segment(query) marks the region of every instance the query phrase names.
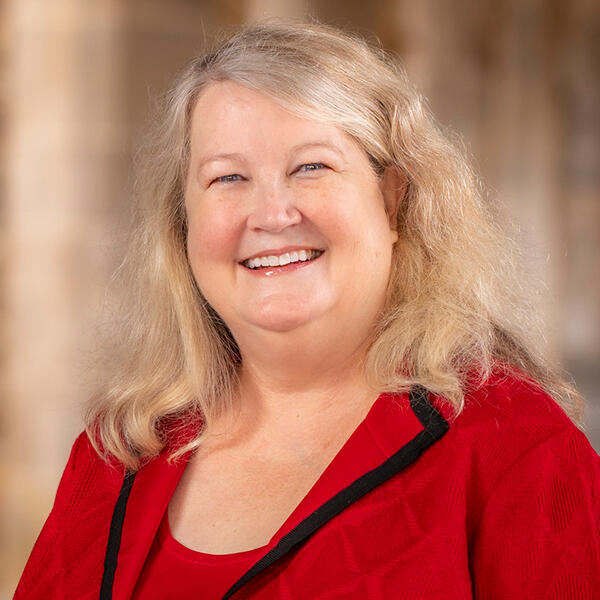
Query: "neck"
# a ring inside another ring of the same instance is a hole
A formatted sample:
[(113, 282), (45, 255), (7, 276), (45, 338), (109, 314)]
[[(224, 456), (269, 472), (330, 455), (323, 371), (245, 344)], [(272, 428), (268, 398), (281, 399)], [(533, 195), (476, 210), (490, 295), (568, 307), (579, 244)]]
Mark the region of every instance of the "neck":
[(363, 363), (367, 347), (366, 341), (344, 337), (334, 340), (299, 339), (298, 335), (285, 334), (252, 337), (252, 345), (238, 342), (242, 356), (242, 366), (239, 379), (238, 398), (239, 402), (235, 417), (237, 424), (232, 431), (230, 422), (224, 427), (239, 438), (278, 441), (282, 449), (286, 445), (307, 444), (327, 436), (323, 433), (339, 427), (355, 426), (362, 420), (379, 394), (367, 384), (363, 369)]

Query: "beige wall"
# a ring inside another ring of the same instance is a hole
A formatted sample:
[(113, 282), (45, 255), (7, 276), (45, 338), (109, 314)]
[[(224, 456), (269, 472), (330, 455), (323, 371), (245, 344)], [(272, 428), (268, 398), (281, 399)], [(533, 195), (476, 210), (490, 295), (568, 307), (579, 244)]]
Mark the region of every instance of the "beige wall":
[(598, 13), (591, 0), (483, 0), (479, 2), (428, 0), (317, 1), (289, 0), (164, 1), (5, 0), (2, 5), (2, 108), (0, 231), (0, 394), (0, 599), (8, 598), (48, 509), (71, 443), (80, 427), (79, 406), (89, 391), (86, 375), (93, 365), (94, 316), (127, 233), (131, 152), (148, 111), (149, 97), (162, 91), (179, 67), (215, 35), (220, 26), (254, 20), (266, 15), (295, 16), (310, 14), (337, 25), (376, 34), (387, 47), (400, 53), (411, 76), (422, 87), (443, 124), (463, 134), (490, 189), (490, 194), (519, 225), (521, 238), (531, 258), (532, 271), (545, 280), (548, 294), (541, 308), (548, 318), (548, 349), (562, 360), (592, 402), (588, 417), (588, 433), (600, 449), (600, 290), (598, 264), (600, 241), (600, 124), (598, 113), (600, 82), (593, 57), (598, 55)]

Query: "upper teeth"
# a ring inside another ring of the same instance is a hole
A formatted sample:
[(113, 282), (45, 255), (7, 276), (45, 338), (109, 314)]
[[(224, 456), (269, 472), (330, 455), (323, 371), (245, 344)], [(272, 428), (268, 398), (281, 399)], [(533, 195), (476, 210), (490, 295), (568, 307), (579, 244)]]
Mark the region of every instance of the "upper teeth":
[(272, 255), (257, 257), (243, 261), (243, 265), (249, 268), (254, 269), (260, 267), (268, 267), (283, 266), (292, 263), (310, 260), (320, 255), (323, 252), (319, 250), (300, 250), (282, 254), (278, 256)]

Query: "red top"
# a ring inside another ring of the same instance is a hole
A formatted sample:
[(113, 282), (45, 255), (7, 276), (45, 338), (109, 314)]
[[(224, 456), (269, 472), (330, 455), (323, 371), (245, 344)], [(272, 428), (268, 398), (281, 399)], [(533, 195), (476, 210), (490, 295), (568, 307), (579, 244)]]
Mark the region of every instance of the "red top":
[(172, 536), (166, 510), (133, 594), (133, 600), (166, 600), (170, 598), (184, 598), (193, 589), (202, 590), (202, 599), (207, 600), (220, 600), (227, 591), (259, 558), (276, 545), (284, 532), (291, 529), (329, 499), (331, 490), (343, 488), (349, 480), (355, 479), (363, 473), (370, 462), (380, 460), (382, 452), (371, 437), (369, 425), (376, 428), (384, 425), (386, 419), (385, 402), (389, 400), (389, 396), (380, 396), (373, 405), (365, 418), (348, 439), (304, 498), (265, 546), (237, 553), (217, 555), (194, 551), (181, 544)]
[(236, 580), (258, 560), (265, 547), (230, 554), (216, 555), (193, 551), (180, 543), (172, 537), (169, 526), (166, 512), (137, 583), (133, 596), (137, 600), (166, 600), (170, 598), (186, 598), (192, 589), (202, 590), (202, 598), (207, 600), (220, 599)]
[[(510, 376), (504, 369), (467, 394), (464, 410), (454, 419), (445, 401), (431, 393), (384, 394), (351, 438), (361, 449), (343, 469), (327, 470), (310, 492), (327, 500), (301, 522), (297, 522), (309, 500), (296, 510), (275, 536), (278, 542), (271, 550), (262, 549), (254, 563), (223, 596), (223, 600), (265, 600), (299, 598), (357, 598), (407, 600), (597, 600), (600, 596), (600, 460), (583, 434), (538, 386)], [(100, 460), (84, 433), (75, 443), (57, 493), (55, 504), (32, 552), (15, 595), (15, 600), (131, 600), (139, 581), (169, 502), (185, 466), (185, 460), (168, 461), (169, 448), (133, 475), (124, 476), (123, 469)], [(203, 598), (212, 578), (194, 581), (184, 595), (175, 590), (180, 575), (168, 572), (169, 589), (161, 598)]]

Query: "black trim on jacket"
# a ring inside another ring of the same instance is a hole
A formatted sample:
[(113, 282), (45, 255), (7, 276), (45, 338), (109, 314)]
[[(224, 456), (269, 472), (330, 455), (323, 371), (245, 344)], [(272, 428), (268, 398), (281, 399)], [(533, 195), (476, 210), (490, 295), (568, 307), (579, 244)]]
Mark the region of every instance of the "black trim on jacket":
[(415, 461), (424, 450), (445, 434), (449, 427), (442, 415), (430, 403), (427, 390), (419, 386), (410, 391), (410, 406), (425, 429), (421, 432), (378, 467), (366, 473), (318, 508), (283, 537), (276, 546), (251, 567), (226, 593), (221, 600), (227, 600), (245, 584), (286, 554), (350, 505)]
[(124, 477), (123, 483), (112, 515), (106, 552), (99, 600), (112, 600), (113, 587), (121, 541), (122, 531), (124, 523), (126, 508), (129, 497), (135, 477), (135, 473), (127, 473)]
[[(427, 390), (421, 387), (415, 387), (409, 394), (410, 406), (424, 428), (422, 431), (379, 466), (364, 474), (314, 511), (281, 539), (278, 544), (258, 561), (236, 581), (224, 595), (222, 600), (227, 600), (244, 585), (308, 538), (321, 527), (363, 496), (398, 473), (416, 460), (424, 450), (444, 435), (449, 429), (448, 423), (430, 402)], [(111, 600), (126, 507), (135, 474), (130, 472), (125, 477), (112, 517), (103, 573), (100, 600)]]

